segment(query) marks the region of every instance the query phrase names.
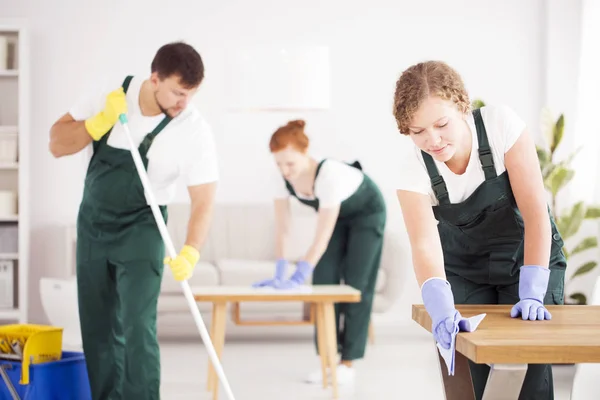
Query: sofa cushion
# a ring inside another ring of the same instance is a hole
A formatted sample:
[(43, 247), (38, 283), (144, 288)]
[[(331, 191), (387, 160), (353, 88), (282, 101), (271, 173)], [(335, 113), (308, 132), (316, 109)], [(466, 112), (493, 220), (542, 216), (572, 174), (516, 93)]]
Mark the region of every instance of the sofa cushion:
[[(247, 286), (259, 280), (266, 279), (274, 275), (275, 263), (274, 261), (263, 261), (236, 259), (220, 259), (216, 261), (216, 266), (218, 269), (221, 276), (221, 285), (232, 286)], [(289, 267), (288, 274), (289, 276), (294, 270)]]
[[(216, 263), (221, 276), (221, 285), (228, 286), (249, 286), (258, 281), (273, 276), (275, 265), (275, 261), (262, 261), (235, 259), (221, 259)], [(303, 302), (245, 302), (240, 305), (240, 313), (243, 319), (245, 315), (243, 314), (261, 312), (266, 314), (265, 318), (272, 318), (284, 314), (286, 315), (293, 314), (296, 319), (302, 318)], [(293, 268), (289, 268), (288, 272), (288, 276), (293, 273)]]
[[(183, 294), (180, 289), (180, 293), (164, 293), (159, 296), (157, 307), (158, 316), (167, 315), (171, 315), (176, 313), (189, 315), (189, 318), (193, 320), (189, 306)], [(212, 304), (207, 302), (196, 302), (196, 306), (197, 306), (206, 325), (209, 324), (211, 320), (207, 320), (207, 313), (212, 313)]]
[[(219, 274), (216, 267), (211, 263), (203, 261), (200, 261), (197, 265), (192, 276), (188, 282), (191, 287), (198, 286), (214, 286), (219, 285)], [(168, 294), (179, 294), (183, 295), (180, 282), (175, 280), (169, 267), (165, 266), (163, 274), (163, 278), (161, 284), (161, 293)]]

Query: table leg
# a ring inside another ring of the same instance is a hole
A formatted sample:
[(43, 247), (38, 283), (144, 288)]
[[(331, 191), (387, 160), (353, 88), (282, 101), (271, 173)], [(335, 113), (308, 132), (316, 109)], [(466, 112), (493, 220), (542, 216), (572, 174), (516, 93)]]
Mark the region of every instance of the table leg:
[(322, 303), (316, 303), (311, 307), (315, 308), (315, 325), (317, 337), (318, 352), (320, 357), (322, 372), (322, 380), (323, 388), (327, 388), (328, 384), (328, 376), (327, 372), (328, 360), (328, 347), (326, 334), (327, 332), (327, 327), (325, 321), (325, 317), (324, 308)]
[[(213, 376), (215, 375), (215, 371), (211, 362), (209, 360), (208, 366), (207, 389), (209, 392), (213, 390)], [(215, 337), (216, 315), (217, 315), (216, 308), (216, 304), (213, 303), (212, 317), (210, 330), (210, 334), (211, 340), (214, 344)]]
[(475, 400), (475, 398), (468, 360), (465, 356), (457, 351), (455, 353), (455, 363), (454, 376), (449, 376), (445, 361), (440, 354), (434, 340), (434, 348), (439, 360), (439, 371), (441, 375), (445, 397), (446, 400)]
[(325, 324), (327, 327), (326, 337), (327, 336), (328, 363), (330, 370), (333, 392), (333, 398), (338, 399), (338, 390), (337, 375), (336, 371), (337, 367), (337, 336), (335, 314), (334, 304), (329, 302), (323, 304), (324, 310)]
[[(213, 326), (212, 331), (214, 339), (211, 338), (214, 348), (219, 360), (221, 360), (225, 339), (226, 317), (226, 303), (214, 303), (213, 308)], [(213, 392), (213, 400), (217, 400), (218, 396), (219, 382), (218, 377), (212, 365), (212, 363), (209, 358), (209, 370), (211, 367), (213, 371), (210, 375), (210, 381), (208, 384)]]
[(483, 396), (483, 400), (517, 400), (519, 396), (526, 373), (528, 368), (527, 364), (492, 364)]

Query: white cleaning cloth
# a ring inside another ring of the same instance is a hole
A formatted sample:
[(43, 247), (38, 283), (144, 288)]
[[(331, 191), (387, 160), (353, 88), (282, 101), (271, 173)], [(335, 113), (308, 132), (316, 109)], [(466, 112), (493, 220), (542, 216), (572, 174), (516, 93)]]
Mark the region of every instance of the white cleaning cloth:
[(455, 357), (455, 350), (456, 336), (459, 331), (468, 332), (472, 332), (476, 330), (478, 326), (485, 317), (487, 315), (484, 313), (468, 318), (461, 318), (456, 329), (453, 333), (451, 337), (451, 343), (449, 349), (445, 349), (437, 342), (437, 347), (440, 353), (446, 364), (449, 376), (454, 376)]
[(254, 289), (259, 292), (275, 293), (292, 294), (301, 294), (314, 292), (312, 286), (308, 285), (301, 285), (295, 287), (283, 289), (279, 288), (275, 288), (271, 286), (265, 286)]

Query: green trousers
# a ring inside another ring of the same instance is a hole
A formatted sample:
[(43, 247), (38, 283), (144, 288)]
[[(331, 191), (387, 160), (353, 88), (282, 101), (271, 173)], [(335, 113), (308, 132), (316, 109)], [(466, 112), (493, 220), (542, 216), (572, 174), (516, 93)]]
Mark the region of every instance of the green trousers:
[[(375, 292), (375, 286), (380, 265), (383, 243), (383, 226), (385, 222), (385, 213), (381, 212), (348, 223), (340, 222), (336, 225), (327, 249), (317, 264), (313, 273), (313, 284), (338, 284), (343, 283), (361, 291), (361, 301), (357, 303), (347, 303), (335, 304), (336, 323), (338, 344), (338, 351), (341, 355), (341, 360), (350, 361), (363, 358), (368, 338), (368, 331)], [(318, 343), (315, 336), (315, 344), (318, 353)]]
[[(109, 248), (100, 243), (95, 243), (82, 237), (78, 237), (78, 252), (77, 275), (80, 323), (93, 400), (158, 400), (160, 396), (160, 354), (156, 331), (157, 303), (160, 290), (163, 269), (162, 258), (151, 261), (147, 253), (131, 251), (129, 257), (119, 257)], [(158, 249), (162, 244), (155, 240)], [(147, 231), (141, 237), (146, 236), (151, 232)]]

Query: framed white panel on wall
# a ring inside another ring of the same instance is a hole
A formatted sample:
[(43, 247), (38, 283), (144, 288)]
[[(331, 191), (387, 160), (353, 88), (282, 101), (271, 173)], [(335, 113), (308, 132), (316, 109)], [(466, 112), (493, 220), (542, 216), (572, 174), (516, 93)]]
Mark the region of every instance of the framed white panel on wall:
[(278, 111), (301, 110), (325, 110), (330, 108), (330, 65), (329, 48), (325, 46), (303, 46), (299, 45), (287, 46), (248, 46), (232, 50), (227, 55), (226, 65), (227, 70), (226, 77), (227, 110), (232, 111)]

